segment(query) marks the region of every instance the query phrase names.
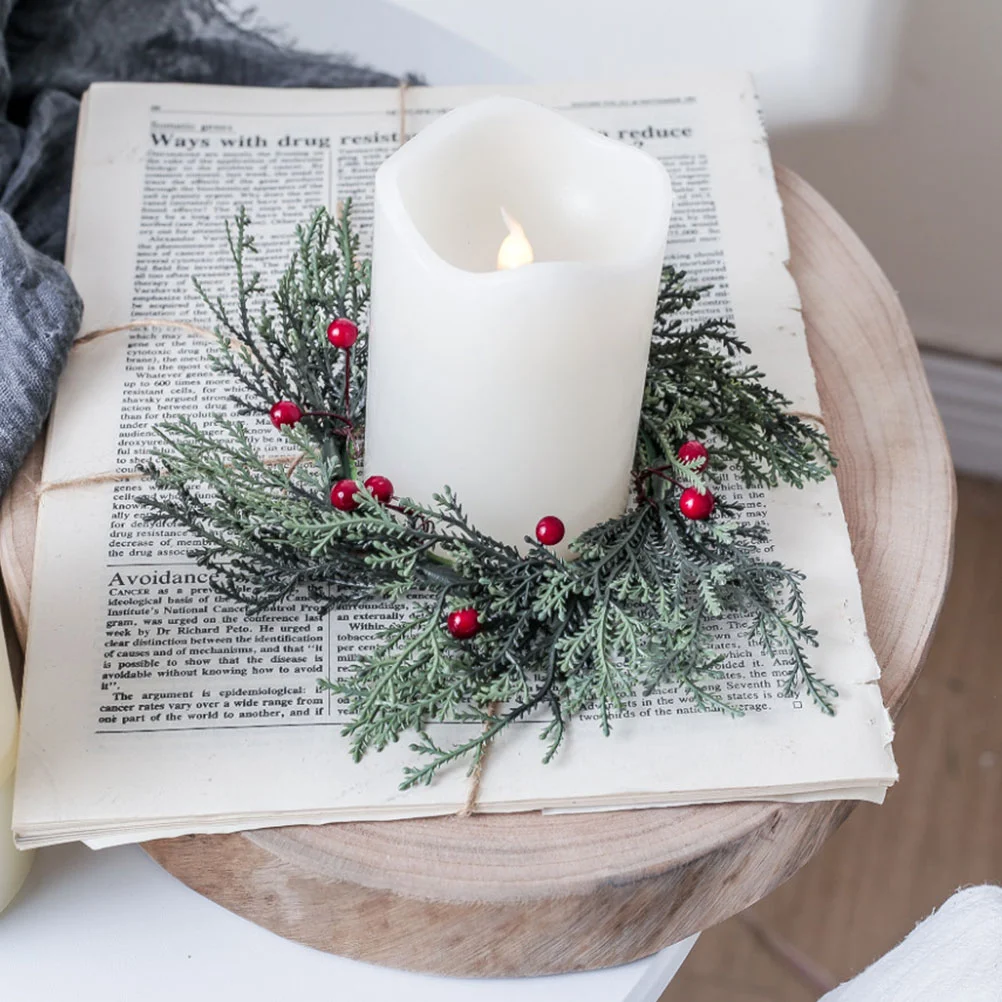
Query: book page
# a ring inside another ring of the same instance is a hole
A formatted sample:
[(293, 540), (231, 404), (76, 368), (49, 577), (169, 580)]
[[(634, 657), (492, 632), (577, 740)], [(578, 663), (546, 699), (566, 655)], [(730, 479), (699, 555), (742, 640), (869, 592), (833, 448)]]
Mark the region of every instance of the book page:
[[(509, 810), (516, 801), (535, 798), (564, 808), (585, 807), (597, 789), (609, 790), (602, 806), (709, 802), (759, 798), (819, 799), (852, 796), (879, 802), (897, 775), (890, 746), (893, 729), (877, 686), (880, 671), (869, 644), (851, 545), (834, 478), (802, 489), (746, 490), (731, 477), (718, 492), (745, 505), (745, 517), (766, 520), (772, 535), (772, 557), (803, 571), (808, 622), (818, 630), (819, 648), (808, 652), (815, 670), (839, 689), (835, 717), (824, 716), (805, 696), (785, 700), (780, 692), (787, 668), (748, 646), (741, 621), (721, 624), (719, 650), (728, 652), (718, 695), (745, 712), (738, 720), (694, 707), (692, 697), (672, 689), (631, 700), (614, 723), (612, 739), (602, 736), (595, 712), (576, 722), (552, 763), (541, 765), (543, 717), (507, 728), (491, 750), (479, 791), (480, 810)], [(638, 146), (661, 160), (671, 176), (676, 198), (665, 260), (687, 271), (693, 281), (714, 287), (693, 312), (698, 317), (732, 319), (769, 384), (790, 398), (793, 412), (821, 415), (797, 289), (788, 270), (789, 244), (756, 95), (748, 78), (686, 75), (678, 86), (642, 92), (633, 87), (549, 88), (545, 100), (581, 123)], [(450, 104), (449, 92), (433, 91), (423, 96), (431, 104)]]
[[(467, 799), (466, 765), (447, 770), (431, 786), (400, 793), (401, 768), (412, 756), (405, 741), (356, 765), (349, 755), (336, 699), (316, 684), (350, 668), (394, 609), (369, 605), (317, 618), (307, 601), (295, 601), (253, 618), (209, 590), (205, 573), (185, 556), (189, 541), (177, 530), (144, 524), (133, 500), (144, 484), (133, 481), (51, 489), (41, 498), (14, 829), (23, 845), (84, 837), (97, 845), (149, 836), (317, 821), (455, 812)], [(353, 197), (357, 223), (369, 234), (374, 171), (400, 145), (400, 104), (397, 90), (298, 92), (170, 85), (99, 85), (90, 91), (78, 148), (68, 262), (85, 302), (84, 332), (134, 321), (138, 326), (75, 347), (52, 418), (43, 478), (49, 483), (134, 467), (153, 448), (152, 424), (168, 416), (226, 411), (229, 386), (206, 365), (210, 342), (188, 330), (141, 323), (156, 318), (209, 323), (191, 287), (194, 274), (210, 292), (228, 296), (233, 278), (222, 225), (243, 203), (253, 219), (263, 275), (274, 279), (291, 253), (293, 229), (314, 207)], [(570, 808), (784, 796), (861, 795), (875, 800), (894, 777), (889, 723), (874, 682), (879, 673), (866, 639), (858, 585), (834, 480), (802, 492), (735, 492), (772, 526), (776, 556), (806, 571), (809, 619), (823, 634), (815, 665), (842, 692), (835, 719), (778, 694), (783, 671), (747, 649), (737, 623), (726, 626), (720, 645), (732, 652), (722, 690), (747, 712), (740, 720), (699, 712), (670, 690), (626, 707), (611, 740), (602, 737), (594, 720), (574, 721), (567, 745), (550, 766), (541, 767), (540, 720), (521, 723), (492, 748), (479, 793), (480, 809)], [(671, 174), (677, 196), (666, 258), (715, 288), (702, 313), (733, 318), (769, 378), (802, 412), (819, 412), (795, 288), (786, 270), (785, 231), (753, 90), (745, 77), (685, 76), (645, 88), (506, 88), (659, 156)], [(410, 89), (404, 129), (410, 135), (445, 111), (487, 91), (464, 89)], [(466, 725), (441, 725), (440, 741), (457, 741)], [(267, 429), (262, 444), (277, 455), (289, 448)]]
[[(31, 609), (15, 826), (22, 845), (118, 831), (111, 841), (127, 840), (129, 828), (142, 833), (186, 831), (233, 830), (270, 823), (455, 812), (466, 800), (466, 775), (459, 769), (438, 784), (401, 793), (397, 788), (410, 753), (404, 742), (353, 765), (335, 696), (318, 690), (318, 679), (347, 668), (370, 641), (373, 625), (395, 614), (363, 607), (319, 620), (309, 602), (292, 602), (252, 619), (208, 589), (206, 573), (185, 556), (189, 541), (177, 530), (146, 525), (133, 499), (149, 485), (129, 481), (52, 489), (41, 498)], [(92, 87), (77, 153), (68, 266), (86, 304), (82, 334), (133, 320), (168, 318), (209, 325), (208, 312), (195, 296), (192, 275), (214, 292), (229, 296), (233, 276), (223, 226), (243, 204), (254, 219), (261, 272), (272, 281), (289, 260), (294, 228), (316, 208), (371, 186), (373, 169), (365, 142), (383, 136), (383, 156), (397, 147), (398, 95), (395, 90), (296, 93), (182, 86), (109, 86)], [(153, 423), (184, 414), (199, 418), (229, 409), (230, 384), (209, 371), (210, 340), (185, 330), (143, 325), (75, 346), (60, 388), (47, 445), (43, 478), (48, 484), (114, 470), (128, 472), (154, 448)], [(289, 449), (264, 421), (265, 445), (278, 453)]]

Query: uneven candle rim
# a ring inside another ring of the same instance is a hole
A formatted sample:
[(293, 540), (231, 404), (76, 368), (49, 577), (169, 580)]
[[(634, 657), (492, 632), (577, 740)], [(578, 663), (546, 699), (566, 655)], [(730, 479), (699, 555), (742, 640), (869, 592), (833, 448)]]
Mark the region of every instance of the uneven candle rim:
[[(450, 274), (468, 276), (473, 280), (495, 283), (530, 280), (526, 276), (555, 270), (610, 273), (628, 272), (647, 262), (652, 255), (663, 257), (673, 201), (672, 185), (668, 173), (657, 159), (643, 151), (602, 135), (572, 121), (556, 111), (519, 98), (497, 96), (474, 101), (452, 110), (419, 132), (382, 164), (377, 171), (375, 181), (376, 198), (403, 221), (398, 237), (407, 241), (428, 266)], [(632, 160), (660, 183), (651, 186), (661, 194), (660, 205), (652, 205), (645, 218), (648, 222), (634, 252), (612, 261), (534, 261), (531, 266), (505, 270), (478, 271), (461, 267), (446, 260), (433, 248), (416, 224), (404, 201), (397, 175), (407, 168), (407, 160), (426, 155), (424, 148), (438, 136), (453, 134), (466, 128), (472, 120), (481, 121), (485, 115), (505, 116), (512, 113), (529, 114), (549, 120), (567, 136), (567, 142), (613, 149), (617, 156), (627, 161)]]

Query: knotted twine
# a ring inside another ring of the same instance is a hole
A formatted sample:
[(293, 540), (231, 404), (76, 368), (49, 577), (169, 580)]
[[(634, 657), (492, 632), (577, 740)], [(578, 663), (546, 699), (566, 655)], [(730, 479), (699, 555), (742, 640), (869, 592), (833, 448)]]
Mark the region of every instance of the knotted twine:
[[(150, 318), (133, 320), (123, 324), (92, 330), (77, 339), (71, 347), (75, 349), (115, 334), (158, 327), (179, 330), (195, 336), (217, 341), (217, 336), (213, 332), (186, 321)], [(98, 473), (70, 478), (40, 482), (34, 487), (35, 498), (40, 498), (51, 491), (109, 483), (117, 483), (149, 478), (141, 471), (104, 471)], [(463, 818), (475, 812), (479, 795), (485, 760), (490, 747), (489, 742), (477, 758), (470, 772), (465, 801), (456, 813)], [(302, 453), (264, 458), (265, 465), (287, 465), (289, 477), (306, 455)], [(485, 730), (489, 728), (497, 711), (497, 704), (492, 704), (488, 711), (488, 720), (484, 723)]]
[[(166, 327), (215, 341), (217, 337), (213, 332), (186, 321), (155, 318), (144, 319), (140, 318), (123, 324), (96, 329), (79, 336), (71, 345), (72, 350), (114, 334), (157, 327)], [(124, 482), (149, 478), (141, 471), (106, 471), (88, 475), (37, 483), (34, 489), (35, 498), (40, 498), (51, 491), (99, 484)], [(456, 815), (465, 817), (475, 812), (489, 743), (477, 758), (470, 773), (466, 799)], [(406, 141), (406, 95), (410, 84), (402, 79), (398, 87), (398, 146), (402, 147)], [(268, 465), (289, 465), (288, 473), (290, 477), (306, 454), (301, 452), (297, 455), (269, 457), (262, 461)], [(497, 704), (492, 704), (488, 711), (488, 719), (484, 730), (488, 729), (497, 710)], [(340, 217), (341, 203), (336, 207)]]
[[(114, 334), (136, 330), (147, 330), (154, 327), (167, 327), (218, 342), (217, 334), (186, 321), (151, 318), (133, 320), (123, 324), (92, 330), (73, 341), (72, 350)], [(37, 499), (53, 490), (143, 479), (147, 479), (147, 475), (139, 471), (107, 471), (89, 475), (41, 482), (35, 486), (34, 492)], [(488, 741), (477, 757), (470, 771), (466, 799), (456, 814), (461, 817), (471, 816), (476, 810), (486, 759), (491, 746)], [(402, 147), (406, 141), (406, 95), (410, 85), (402, 79), (398, 87), (398, 146)], [(267, 465), (289, 465), (288, 473), (289, 477), (307, 454), (301, 453), (266, 458), (262, 461)], [(809, 412), (792, 411), (791, 416), (810, 421), (824, 427), (825, 422), (820, 416)], [(484, 731), (490, 730), (500, 704), (494, 703), (488, 708)], [(341, 216), (341, 203), (337, 207), (337, 215)]]

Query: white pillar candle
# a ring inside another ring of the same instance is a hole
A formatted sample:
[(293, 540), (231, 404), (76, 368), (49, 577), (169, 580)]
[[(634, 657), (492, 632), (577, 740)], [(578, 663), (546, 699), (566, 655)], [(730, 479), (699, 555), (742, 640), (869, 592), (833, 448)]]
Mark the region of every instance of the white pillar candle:
[(492, 98), (461, 107), (424, 129), (380, 167), (376, 178), (365, 472), (390, 477), (399, 495), (427, 502), (447, 484), (454, 489), (476, 527), (497, 538), (519, 546), (543, 515), (556, 515), (566, 524), (567, 539), (625, 510), (654, 311), (670, 215), (671, 191), (668, 175), (654, 158), (523, 100)]
[(30, 850), (22, 852), (15, 848), (11, 830), (18, 717), (3, 628), (0, 623), (0, 912), (15, 898), (30, 868), (33, 854)]

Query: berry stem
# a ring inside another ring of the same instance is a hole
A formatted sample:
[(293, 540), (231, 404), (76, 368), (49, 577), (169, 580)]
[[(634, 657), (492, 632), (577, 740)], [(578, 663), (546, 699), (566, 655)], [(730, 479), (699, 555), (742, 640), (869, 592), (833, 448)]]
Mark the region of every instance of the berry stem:
[(348, 415), (350, 424), (351, 405), (350, 396), (351, 370), (351, 348), (345, 348), (345, 373), (344, 396), (344, 406), (345, 414)]
[(349, 418), (334, 412), (324, 411), (304, 411), (302, 417), (324, 417), (343, 422), (349, 430), (355, 429), (352, 422)]
[(635, 487), (638, 503), (643, 503), (650, 500), (645, 483), (650, 477), (655, 476), (674, 485), (682, 490), (685, 486), (673, 477), (667, 475), (666, 471), (672, 469), (671, 465), (656, 467), (651, 467), (638, 471), (635, 475)]
[(357, 452), (357, 446), (354, 435), (354, 426), (350, 419), (351, 409), (351, 348), (347, 346), (344, 350), (345, 361), (344, 366), (344, 410), (348, 418), (349, 431), (346, 437), (346, 458), (350, 476), (356, 479), (358, 475)]
[(642, 472), (648, 476), (656, 476), (663, 480), (667, 481), (680, 488), (684, 486), (683, 484), (673, 477), (666, 475), (666, 471), (673, 468), (669, 465), (648, 469)]

